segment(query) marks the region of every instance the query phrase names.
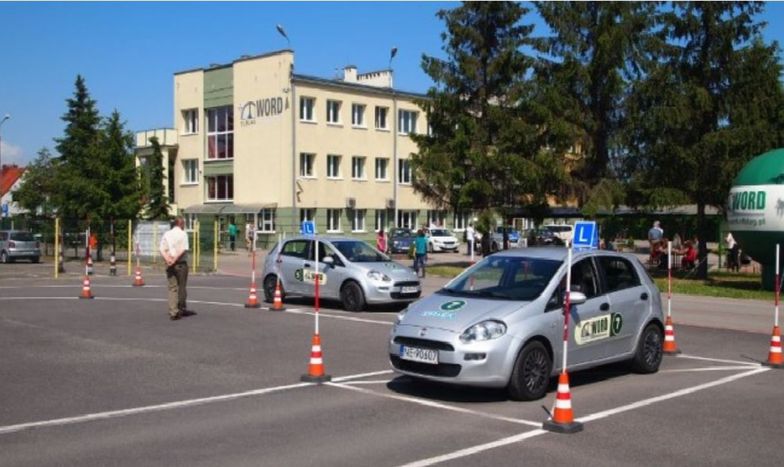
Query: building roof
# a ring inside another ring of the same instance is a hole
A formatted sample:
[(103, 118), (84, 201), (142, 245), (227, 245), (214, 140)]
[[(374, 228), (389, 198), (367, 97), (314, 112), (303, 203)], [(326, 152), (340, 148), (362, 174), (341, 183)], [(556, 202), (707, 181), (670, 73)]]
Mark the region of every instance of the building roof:
[(397, 90), (393, 88), (387, 88), (343, 81), (338, 79), (330, 79), (300, 74), (293, 74), (293, 81), (297, 82), (314, 84), (340, 88), (350, 90), (359, 90), (366, 92), (391, 96), (393, 95), (414, 98), (425, 99), (429, 97), (426, 94)]
[(23, 175), (25, 168), (14, 165), (3, 165), (0, 174), (0, 196), (4, 196), (14, 185), (19, 178)]

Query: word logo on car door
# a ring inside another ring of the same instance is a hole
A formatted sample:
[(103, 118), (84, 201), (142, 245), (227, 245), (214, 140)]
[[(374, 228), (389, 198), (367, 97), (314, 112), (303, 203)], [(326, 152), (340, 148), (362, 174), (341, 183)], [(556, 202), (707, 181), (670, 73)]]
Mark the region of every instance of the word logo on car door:
[(578, 345), (581, 345), (615, 336), (621, 331), (623, 323), (623, 319), (620, 314), (615, 313), (608, 314), (585, 320), (577, 324), (575, 331), (575, 340)]

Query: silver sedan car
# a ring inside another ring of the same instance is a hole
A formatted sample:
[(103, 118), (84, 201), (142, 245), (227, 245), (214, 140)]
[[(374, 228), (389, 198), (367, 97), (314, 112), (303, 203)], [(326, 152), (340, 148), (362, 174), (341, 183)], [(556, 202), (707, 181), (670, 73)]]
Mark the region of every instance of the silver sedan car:
[[(506, 387), (511, 398), (518, 400), (533, 400), (545, 396), (551, 377), (561, 372), (567, 249), (548, 247), (509, 250), (489, 256), (465, 271), (434, 294), (410, 305), (399, 314), (388, 343), (391, 363), (396, 372), (420, 378), (442, 382), (487, 387)], [(634, 370), (641, 373), (657, 372), (662, 358), (663, 324), (661, 298), (656, 286), (636, 257), (603, 250), (574, 252), (571, 281), (568, 357), (568, 370), (574, 371), (618, 361), (629, 360)]]
[[(364, 309), (366, 304), (405, 303), (416, 300), (421, 294), (421, 285), (415, 272), (409, 268), (393, 261), (387, 256), (362, 241), (347, 237), (326, 237), (318, 236), (318, 245), (320, 298), (340, 300), (347, 311), (359, 311)], [(314, 237), (301, 236), (284, 240), (272, 248), (266, 258), (262, 275), (266, 302), (272, 302), (277, 281), (279, 276), (283, 295), (292, 295), (310, 297), (314, 296), (316, 272), (316, 242)]]

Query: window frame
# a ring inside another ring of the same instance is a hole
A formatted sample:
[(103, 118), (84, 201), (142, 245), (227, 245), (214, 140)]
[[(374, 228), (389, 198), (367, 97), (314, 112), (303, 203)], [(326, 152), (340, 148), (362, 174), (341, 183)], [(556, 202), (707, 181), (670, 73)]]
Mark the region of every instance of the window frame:
[(194, 135), (199, 133), (199, 108), (191, 108), (182, 110), (183, 122), (183, 129), (181, 133), (182, 136), (190, 135)]
[[(389, 124), (389, 107), (385, 106), (375, 106), (374, 123), (376, 130), (386, 131), (390, 131)], [(379, 127), (379, 111), (383, 111), (383, 121), (384, 125)]]
[[(317, 154), (313, 153), (301, 152), (300, 157), (299, 166), (300, 164), (299, 176), (303, 178), (317, 178), (315, 159)], [(303, 164), (304, 160), (308, 162), (308, 164)], [(308, 171), (304, 170), (309, 167)]]
[[(205, 202), (224, 202), (233, 201), (234, 182), (233, 178), (233, 174), (221, 174), (219, 175), (209, 176), (205, 177), (205, 192), (206, 190)], [(221, 178), (225, 178), (224, 184), (227, 197), (218, 197), (219, 189), (218, 184)], [(210, 197), (210, 190), (214, 190), (215, 197)], [(215, 186), (211, 187), (210, 180), (215, 180)]]
[(276, 209), (272, 208), (263, 208), (259, 213), (257, 227), (257, 231), (263, 233), (276, 233)]
[[(342, 156), (337, 154), (327, 154), (327, 167), (326, 178), (329, 179), (336, 180), (342, 179), (341, 169), (342, 161)], [(333, 161), (337, 161), (336, 163)], [(335, 171), (333, 174), (333, 170)]]
[[(357, 128), (367, 128), (365, 116), (366, 112), (367, 105), (358, 103), (352, 103), (352, 116), (351, 121), (352, 127)], [(358, 113), (357, 110), (361, 110)]]
[(334, 99), (326, 99), (326, 123), (329, 125), (342, 125), (341, 110), (342, 112), (342, 101)]
[[(207, 131), (207, 162), (214, 161), (225, 161), (234, 159), (234, 111), (233, 106), (220, 106), (206, 109)], [(224, 140), (226, 157), (220, 157), (219, 146), (222, 138)], [(225, 117), (225, 121), (220, 121), (221, 112), (224, 112)], [(211, 142), (213, 138), (215, 142), (214, 147)], [(225, 127), (221, 130), (221, 122)], [(210, 129), (212, 124), (214, 129)]]
[(313, 123), (317, 122), (316, 117), (315, 109), (316, 105), (316, 98), (309, 96), (300, 96), (299, 117), (300, 122), (306, 122)]
[(351, 174), (352, 180), (363, 181), (367, 181), (366, 160), (367, 158), (364, 156), (356, 155), (352, 157), (352, 172)]
[(341, 226), (342, 209), (336, 208), (327, 208), (327, 225), (326, 229), (327, 233), (342, 233)]
[[(182, 159), (181, 164), (183, 172), (183, 176), (180, 185), (199, 185), (199, 160), (196, 158), (192, 158), (190, 159)], [(191, 180), (188, 176), (192, 171), (193, 179)], [(189, 165), (193, 165), (193, 167), (188, 167)]]
[(397, 181), (399, 185), (413, 185), (413, 174), (411, 169), (410, 160), (406, 158), (398, 158), (398, 174)]
[[(387, 182), (390, 181), (389, 174), (389, 166), (390, 158), (386, 157), (375, 157), (375, 181), (383, 181)], [(384, 162), (383, 167), (383, 178), (379, 177), (379, 162)]]
[[(413, 231), (416, 231), (417, 227), (418, 210), (398, 210), (398, 217), (396, 220), (396, 228), (407, 228)], [(407, 219), (407, 223), (402, 222), (404, 218)]]
[(387, 225), (388, 215), (387, 217), (387, 212), (384, 208), (384, 210), (375, 210), (375, 232), (378, 232), (382, 227), (386, 231), (388, 226)]
[(419, 112), (411, 110), (402, 109), (398, 109), (398, 134), (400, 135), (417, 134), (417, 127)]
[(351, 213), (351, 228), (352, 233), (362, 233), (366, 232), (366, 225), (367, 209), (354, 209), (350, 211)]

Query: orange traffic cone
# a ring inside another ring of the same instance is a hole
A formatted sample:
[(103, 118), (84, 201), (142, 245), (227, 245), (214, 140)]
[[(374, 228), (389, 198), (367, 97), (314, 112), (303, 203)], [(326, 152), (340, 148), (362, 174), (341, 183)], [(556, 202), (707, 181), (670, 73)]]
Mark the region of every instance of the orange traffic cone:
[(89, 276), (85, 274), (84, 278), (82, 291), (79, 297), (81, 299), (92, 299), (95, 297), (94, 296), (91, 291), (90, 284)]
[(133, 286), (136, 287), (144, 286), (145, 284), (144, 280), (143, 280), (141, 271), (140, 267), (137, 266), (135, 273), (135, 277), (134, 279)]
[(771, 339), (768, 361), (763, 365), (778, 368), (784, 368), (784, 362), (782, 358), (781, 333), (779, 326), (774, 326)]
[(87, 274), (89, 275), (93, 275), (93, 261), (91, 256), (88, 256), (87, 263)]
[(331, 380), (331, 376), (325, 374), (322, 356), (320, 338), (319, 334), (314, 334), (312, 340), (312, 347), (308, 370), (308, 374), (302, 376), (301, 381), (319, 383), (326, 382)]
[(258, 308), (261, 306), (259, 302), (257, 297), (257, 293), (255, 281), (251, 282), (250, 290), (248, 299), (245, 304), (245, 308)]
[(670, 316), (667, 316), (665, 324), (665, 334), (662, 352), (667, 355), (673, 355), (681, 353), (679, 349), (675, 340), (675, 334), (672, 320)]
[(274, 293), (273, 306), (272, 310), (277, 311), (283, 311), (286, 309), (283, 305), (282, 299), (282, 295), (279, 282), (276, 282), (275, 292)]
[(576, 433), (583, 430), (583, 424), (575, 421), (571, 404), (571, 400), (568, 373), (563, 372), (559, 375), (559, 379), (555, 406), (551, 418), (547, 420), (543, 423), (543, 429), (554, 432), (569, 434)]

